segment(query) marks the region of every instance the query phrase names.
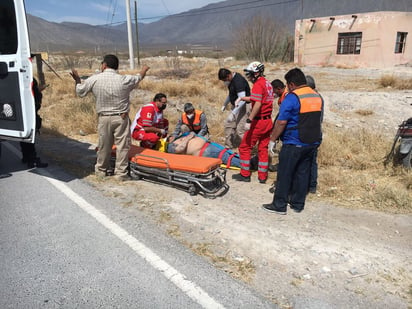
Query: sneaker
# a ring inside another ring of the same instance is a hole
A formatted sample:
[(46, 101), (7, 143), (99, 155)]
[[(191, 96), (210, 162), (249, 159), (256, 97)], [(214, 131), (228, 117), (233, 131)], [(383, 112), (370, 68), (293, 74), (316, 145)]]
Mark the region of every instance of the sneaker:
[(121, 181), (126, 181), (131, 180), (131, 177), (130, 176), (126, 174), (127, 175), (116, 175), (113, 177), (117, 180), (123, 182)]
[(285, 211), (281, 211), (274, 208), (273, 209), (273, 204), (271, 203), (269, 204), (263, 204), (262, 207), (264, 210), (274, 213), (281, 215), (286, 215), (287, 212)]
[(250, 182), (251, 180), (250, 176), (246, 177), (240, 174), (234, 174), (233, 176), (232, 174), (232, 179), (237, 181)]

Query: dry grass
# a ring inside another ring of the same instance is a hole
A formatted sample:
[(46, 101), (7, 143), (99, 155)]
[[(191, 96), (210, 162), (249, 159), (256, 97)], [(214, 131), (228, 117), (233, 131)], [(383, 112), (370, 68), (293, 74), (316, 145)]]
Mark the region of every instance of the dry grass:
[[(357, 208), (367, 208), (399, 213), (412, 213), (412, 173), (399, 168), (384, 168), (383, 160), (393, 142), (383, 137), (378, 133), (366, 130), (347, 130), (324, 123), (324, 139), (319, 151), (319, 180), (320, 198), (330, 199), (339, 204)], [(217, 71), (222, 65), (239, 72), (244, 64), (232, 60), (225, 62), (221, 60), (189, 59), (184, 58), (167, 62), (163, 59), (159, 60), (151, 58), (146, 61), (152, 68), (147, 77), (140, 85), (136, 93), (132, 96), (130, 117), (133, 118), (137, 110), (145, 103), (152, 99), (155, 93), (162, 92), (168, 94), (169, 104), (164, 113), (171, 123), (170, 131), (174, 130), (174, 126), (186, 102), (191, 102), (206, 113), (212, 140), (222, 142), (223, 134), (223, 122), (227, 114), (220, 111), (220, 107), (227, 95), (227, 90), (217, 78)], [(47, 72), (46, 79), (50, 86), (44, 92), (44, 100), (41, 114), (44, 120), (44, 132), (56, 135), (63, 135), (76, 138), (79, 134), (95, 137), (97, 122), (94, 99), (92, 94), (85, 98), (76, 97), (74, 91), (74, 83), (66, 70), (59, 73), (63, 80), (56, 77), (53, 73)], [(158, 72), (177, 69), (190, 71), (190, 77), (159, 78)], [(380, 86), (390, 84), (399, 85), (399, 79), (388, 77), (382, 77), (379, 82)], [(369, 90), (377, 88), (377, 81), (370, 79), (361, 84)], [(280, 66), (267, 64), (268, 79), (277, 76), (273, 73)], [(348, 78), (339, 89), (348, 89), (358, 82)], [(369, 110), (357, 110), (357, 114), (366, 119), (374, 113)], [(80, 75), (89, 75), (94, 71), (87, 68), (80, 71)], [(328, 81), (327, 77), (320, 76), (320, 83)], [(402, 80), (403, 85), (408, 84)]]
[(394, 75), (382, 75), (379, 81), (379, 85), (384, 88), (392, 88), (400, 90), (412, 89), (412, 79), (405, 79), (397, 77)]

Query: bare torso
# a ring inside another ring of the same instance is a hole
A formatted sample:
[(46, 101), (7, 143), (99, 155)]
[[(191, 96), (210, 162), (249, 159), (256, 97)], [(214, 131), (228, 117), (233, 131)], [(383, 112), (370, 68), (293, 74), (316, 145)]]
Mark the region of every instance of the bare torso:
[(195, 156), (199, 156), (200, 151), (204, 145), (207, 141), (204, 139), (200, 137), (195, 137), (190, 140), (189, 140), (186, 151), (186, 154)]

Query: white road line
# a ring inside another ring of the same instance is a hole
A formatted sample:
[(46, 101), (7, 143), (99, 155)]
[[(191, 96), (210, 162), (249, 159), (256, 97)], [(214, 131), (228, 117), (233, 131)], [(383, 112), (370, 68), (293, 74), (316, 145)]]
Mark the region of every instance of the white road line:
[[(62, 182), (53, 178), (51, 174), (44, 169), (43, 168), (41, 174), (45, 175), (47, 180), (60, 191), (82, 209), (90, 215), (117, 237), (126, 244), (142, 258), (148, 262), (151, 266), (158, 270), (169, 280), (179, 288), (193, 300), (204, 308), (211, 309), (226, 308), (211, 297), (201, 288), (193, 282), (187, 279), (184, 275), (180, 273), (149, 248), (139, 241), (125, 230), (115, 223)], [(12, 145), (8, 143), (5, 143), (7, 148), (20, 157), (20, 152)]]
[(125, 230), (119, 226), (73, 191), (63, 183), (53, 178), (47, 178), (48, 181), (86, 212), (90, 215), (117, 237), (126, 244), (142, 258), (146, 260), (153, 267), (158, 270), (167, 278), (191, 298), (200, 305), (205, 308), (225, 308), (212, 298), (202, 289), (193, 282), (189, 280), (170, 265), (162, 259), (149, 248), (139, 241)]

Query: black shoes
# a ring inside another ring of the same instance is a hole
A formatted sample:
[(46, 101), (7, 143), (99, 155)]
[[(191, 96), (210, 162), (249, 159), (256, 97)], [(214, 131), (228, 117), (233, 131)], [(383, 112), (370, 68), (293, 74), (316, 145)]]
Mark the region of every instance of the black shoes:
[(273, 208), (273, 204), (271, 203), (267, 204), (263, 204), (262, 207), (264, 210), (274, 213), (281, 215), (286, 215), (286, 211), (276, 210), (278, 209)]
[(236, 174), (232, 175), (232, 179), (237, 181), (250, 182), (251, 180), (250, 176), (247, 177), (243, 176), (239, 173), (240, 174)]
[[(275, 208), (274, 207), (272, 203), (268, 204), (263, 204), (262, 207), (264, 210), (281, 215), (286, 215), (286, 210), (282, 211)], [(293, 208), (291, 205), (290, 207), (295, 213), (299, 213), (302, 212), (303, 209), (301, 209)]]
[(317, 190), (316, 187), (312, 187), (310, 188), (309, 189), (309, 193), (314, 194), (316, 194)]
[(259, 179), (259, 183), (261, 184), (265, 184), (267, 179)]
[(39, 157), (37, 157), (33, 160), (28, 160), (27, 163), (28, 168), (33, 168), (37, 167), (38, 168), (44, 168), (48, 167), (48, 163), (42, 162), (41, 161)]

